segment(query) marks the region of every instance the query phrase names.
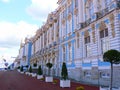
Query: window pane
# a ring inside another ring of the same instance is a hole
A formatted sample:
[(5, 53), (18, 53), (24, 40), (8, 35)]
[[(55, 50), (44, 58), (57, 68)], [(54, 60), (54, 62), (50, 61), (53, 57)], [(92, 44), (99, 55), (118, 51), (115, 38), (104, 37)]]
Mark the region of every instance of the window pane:
[(103, 30), (101, 31), (100, 32), (100, 38), (104, 38), (104, 30)]
[(105, 29), (105, 37), (109, 36), (108, 35), (108, 29)]

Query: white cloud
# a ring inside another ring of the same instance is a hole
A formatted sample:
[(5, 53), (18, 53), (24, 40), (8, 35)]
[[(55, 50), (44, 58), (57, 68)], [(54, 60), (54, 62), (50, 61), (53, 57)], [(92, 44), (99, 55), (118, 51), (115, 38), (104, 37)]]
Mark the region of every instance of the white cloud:
[(5, 3), (7, 3), (11, 1), (9, 0), (0, 0), (1, 1)]
[(38, 28), (38, 27), (37, 25), (33, 25), (23, 21), (21, 21), (17, 23), (4, 22), (0, 22), (0, 57), (3, 56), (9, 57), (13, 56), (17, 56), (18, 55), (18, 51), (21, 40), (25, 40), (23, 39), (27, 36), (33, 36)]
[(33, 18), (41, 21), (45, 21), (48, 15), (48, 13), (49, 13), (55, 10), (57, 7), (58, 6), (57, 3), (58, 0), (33, 0), (30, 2), (32, 2), (30, 6), (26, 9), (27, 13), (33, 17)]

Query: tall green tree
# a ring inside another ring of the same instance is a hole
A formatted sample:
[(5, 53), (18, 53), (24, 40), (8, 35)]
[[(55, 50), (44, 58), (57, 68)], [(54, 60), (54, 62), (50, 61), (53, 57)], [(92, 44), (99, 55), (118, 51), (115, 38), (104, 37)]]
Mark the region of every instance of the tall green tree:
[(42, 75), (43, 73), (42, 74), (41, 64), (38, 69), (38, 75)]
[(64, 80), (66, 80), (68, 77), (68, 73), (67, 69), (66, 64), (67, 63), (63, 62), (62, 67), (61, 75)]
[(113, 64), (119, 64), (120, 62), (120, 52), (116, 50), (111, 49), (111, 50), (106, 51), (103, 56), (103, 60), (106, 62), (110, 62), (111, 66), (111, 81), (110, 90), (112, 90), (112, 86), (113, 76)]
[(32, 67), (30, 65), (29, 70), (29, 72), (32, 73)]
[(50, 75), (50, 69), (52, 68), (53, 64), (49, 62), (45, 65), (48, 67), (48, 75)]

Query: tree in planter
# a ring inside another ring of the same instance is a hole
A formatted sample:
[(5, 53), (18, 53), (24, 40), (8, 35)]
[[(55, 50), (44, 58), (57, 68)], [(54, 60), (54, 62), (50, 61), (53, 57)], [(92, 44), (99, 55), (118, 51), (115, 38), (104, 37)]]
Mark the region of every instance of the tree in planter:
[(20, 69), (21, 72), (23, 72), (23, 66), (21, 66)]
[(70, 87), (70, 80), (68, 80), (68, 73), (66, 65), (65, 61), (64, 63), (63, 61), (61, 74), (62, 80), (60, 80), (60, 87)]
[(37, 63), (34, 63), (33, 66), (36, 67), (37, 67)]
[(68, 73), (67, 69), (66, 64), (64, 61), (62, 65), (62, 70), (61, 75), (62, 79), (66, 80), (67, 78), (68, 80)]
[(50, 69), (52, 68), (53, 64), (49, 62), (45, 65), (48, 67), (48, 74), (50, 77)]
[(104, 53), (103, 58), (104, 61), (106, 62), (110, 62), (111, 64), (111, 81), (110, 90), (112, 90), (112, 86), (113, 72), (113, 64), (119, 64), (120, 62), (120, 52), (116, 50), (108, 50), (108, 51)]
[(32, 67), (30, 65), (29, 72), (32, 73)]
[(38, 69), (38, 75), (42, 75), (43, 73), (41, 68), (41, 64)]

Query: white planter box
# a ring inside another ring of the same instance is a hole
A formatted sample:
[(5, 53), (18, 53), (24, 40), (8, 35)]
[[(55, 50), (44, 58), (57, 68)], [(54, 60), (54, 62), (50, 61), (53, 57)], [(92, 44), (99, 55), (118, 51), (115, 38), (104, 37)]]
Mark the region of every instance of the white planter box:
[(53, 82), (53, 77), (47, 76), (45, 78), (46, 83), (47, 82)]
[(70, 80), (60, 80), (60, 87), (64, 88), (65, 87), (70, 87), (71, 83), (70, 85)]
[(37, 75), (37, 79), (39, 79), (43, 78), (43, 75)]
[(22, 74), (24, 74), (24, 72), (19, 72)]
[(30, 74), (28, 73), (30, 72), (25, 72), (26, 75)]
[(32, 73), (32, 77), (36, 77), (38, 75), (36, 73)]
[(20, 72), (20, 69), (16, 70), (19, 72)]
[(29, 72), (28, 73), (29, 76), (33, 74)]

